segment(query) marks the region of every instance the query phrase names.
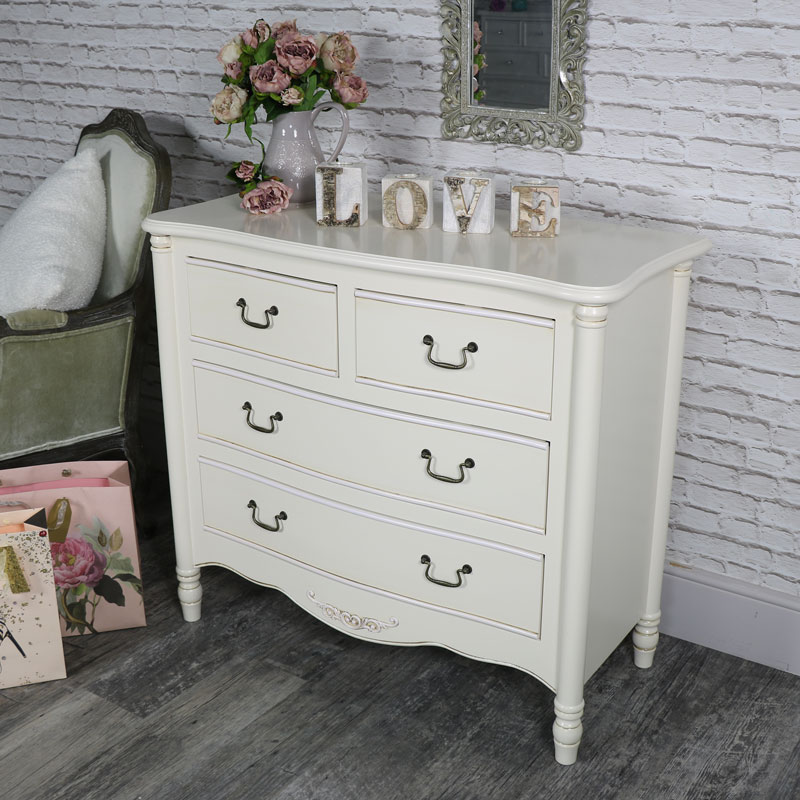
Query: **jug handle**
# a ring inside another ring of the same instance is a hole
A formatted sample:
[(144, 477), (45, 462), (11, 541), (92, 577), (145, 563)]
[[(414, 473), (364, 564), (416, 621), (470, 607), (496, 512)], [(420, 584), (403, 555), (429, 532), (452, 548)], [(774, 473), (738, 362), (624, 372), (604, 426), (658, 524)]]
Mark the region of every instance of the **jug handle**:
[(349, 131), (349, 117), (346, 109), (340, 104), (332, 101), (328, 101), (318, 105), (312, 110), (310, 119), (312, 126), (318, 115), (323, 111), (330, 109), (338, 111), (341, 117), (342, 125), (342, 131), (339, 139), (330, 157), (326, 159), (329, 162), (334, 161), (340, 153), (343, 147)]

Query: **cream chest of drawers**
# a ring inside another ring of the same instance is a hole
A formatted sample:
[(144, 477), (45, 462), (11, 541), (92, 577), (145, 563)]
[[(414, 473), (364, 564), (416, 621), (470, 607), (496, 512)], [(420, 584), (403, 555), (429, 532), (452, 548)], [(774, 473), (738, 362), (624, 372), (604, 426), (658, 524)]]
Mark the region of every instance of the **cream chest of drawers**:
[(574, 762), (581, 737), (584, 683), (632, 628), (636, 664), (649, 667), (656, 647), (690, 265), (709, 245), (691, 236), (566, 217), (557, 240), (511, 239), (504, 214), (489, 237), (386, 229), (375, 219), (356, 229), (317, 227), (312, 208), (262, 218), (248, 216), (231, 197), (153, 215), (143, 225), (152, 235), (161, 359), (180, 598), (186, 620), (200, 619), (200, 567), (214, 563), (282, 591), (311, 614), (361, 639), (399, 645), (437, 644), (473, 658), (506, 664), (528, 672), (555, 691), (554, 755), (562, 763)]

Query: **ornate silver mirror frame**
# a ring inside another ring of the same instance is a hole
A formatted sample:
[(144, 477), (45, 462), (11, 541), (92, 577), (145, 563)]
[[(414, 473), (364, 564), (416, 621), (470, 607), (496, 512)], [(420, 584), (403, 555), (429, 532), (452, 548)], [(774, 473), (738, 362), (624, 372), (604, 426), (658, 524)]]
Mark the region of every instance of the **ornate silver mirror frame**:
[(443, 0), (441, 7), (444, 63), (443, 69), (442, 134), (447, 139), (473, 138), (482, 141), (528, 145), (538, 148), (549, 146), (575, 150), (581, 146), (585, 96), (582, 70), (585, 61), (587, 0), (553, 0), (552, 51), (549, 104), (547, 108), (530, 110), (496, 108), (473, 104), (472, 38), (473, 0)]

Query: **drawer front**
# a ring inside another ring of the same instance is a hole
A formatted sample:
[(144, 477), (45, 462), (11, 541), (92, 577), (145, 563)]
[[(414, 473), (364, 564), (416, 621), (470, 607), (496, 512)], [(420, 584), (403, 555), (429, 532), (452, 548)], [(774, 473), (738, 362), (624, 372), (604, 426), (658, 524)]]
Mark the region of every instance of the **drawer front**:
[(356, 291), (357, 381), (383, 384), (402, 391), (443, 396), (469, 403), (498, 407), (548, 419), (551, 410), (554, 340), (554, 321), (542, 318), (363, 291)]
[(492, 18), (488, 16), (481, 19), (481, 26), (483, 33), (482, 43), (485, 49), (490, 47), (494, 49), (504, 47), (520, 47), (523, 43), (523, 23), (519, 20)]
[(508, 521), (541, 533), (545, 527), (549, 449), (546, 441), (489, 432), (345, 401), (234, 372), (196, 366), (195, 373), (199, 433), (260, 452), (283, 461), (406, 499), (412, 498), (448, 509), (465, 510), (503, 522)]
[[(540, 631), (544, 557), (537, 554), (490, 546), (455, 534), (372, 513), (213, 462), (202, 458), (200, 467), (205, 525), (249, 541), (302, 563), (357, 582), (429, 604), (536, 633)], [(264, 529), (253, 519), (265, 524), (279, 529), (275, 531)], [(434, 583), (431, 579), (460, 585), (456, 587)]]
[(493, 56), (491, 62), (492, 74), (498, 76), (518, 76), (524, 81), (530, 76), (537, 76), (542, 74), (542, 54), (537, 52), (517, 51), (500, 52)]
[[(188, 278), (192, 335), (225, 345), (243, 349), (268, 358), (336, 374), (338, 369), (337, 295), (335, 285), (295, 279), (269, 273), (196, 259), (189, 259)], [(266, 312), (274, 309), (278, 314)]]

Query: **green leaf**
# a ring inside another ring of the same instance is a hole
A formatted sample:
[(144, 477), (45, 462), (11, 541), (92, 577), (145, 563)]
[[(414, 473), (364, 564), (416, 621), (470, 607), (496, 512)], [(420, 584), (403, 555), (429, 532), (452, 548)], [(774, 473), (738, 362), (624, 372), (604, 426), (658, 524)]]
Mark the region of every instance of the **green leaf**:
[(255, 114), (254, 109), (250, 109), (243, 117), (244, 127), (245, 132), (249, 140), (252, 142), (252, 126)]
[(307, 98), (304, 104), (305, 107), (304, 110), (309, 110), (313, 109), (318, 101), (322, 98), (326, 91), (325, 89), (320, 89), (309, 99)]
[(123, 581), (129, 583), (141, 596), (142, 592), (142, 583), (140, 578), (133, 574), (129, 573), (115, 575), (115, 579), (118, 581)]
[(123, 542), (123, 535), (118, 527), (110, 536), (109, 543), (111, 550), (115, 551), (119, 550), (122, 546)]
[(108, 561), (107, 569), (108, 569), (116, 573), (133, 573), (134, 570), (131, 558), (123, 556), (117, 552), (111, 555)]
[(61, 615), (65, 618), (67, 631), (74, 630), (81, 634), (85, 632), (87, 626), (86, 617), (86, 598), (81, 601), (67, 604), (68, 617)]
[(67, 604), (67, 608), (71, 617), (79, 622), (86, 622), (86, 601), (85, 599), (81, 601)]
[(230, 123), (229, 122), (227, 131), (224, 137), (224, 139), (227, 139), (231, 132), (232, 128), (232, 123)]
[(121, 586), (113, 579), (105, 574), (94, 588), (95, 593), (110, 603), (120, 606), (125, 606), (125, 597)]
[[(256, 64), (263, 64), (269, 59), (270, 49), (270, 40), (261, 43), (255, 51), (254, 58)], [(273, 44), (273, 50), (274, 48), (274, 42)]]

